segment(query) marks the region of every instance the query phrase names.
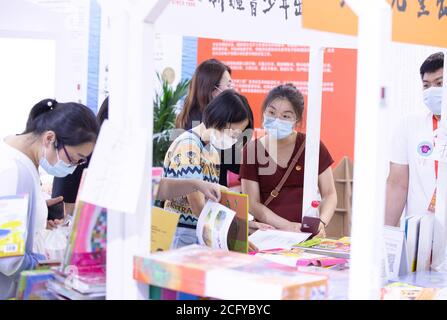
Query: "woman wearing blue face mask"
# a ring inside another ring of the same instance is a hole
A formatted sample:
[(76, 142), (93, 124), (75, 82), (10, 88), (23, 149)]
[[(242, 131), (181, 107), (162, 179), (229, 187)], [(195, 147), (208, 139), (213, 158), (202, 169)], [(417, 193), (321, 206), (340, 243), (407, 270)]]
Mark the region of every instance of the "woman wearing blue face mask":
[(39, 165), (48, 173), (56, 177), (63, 177), (73, 172), (77, 166), (84, 163), (93, 150), (99, 130), (98, 123), (92, 111), (83, 105), (75, 103), (59, 103), (55, 100), (45, 99), (35, 105), (30, 112), (25, 131), (21, 134), (10, 136), (0, 140), (0, 196), (6, 196), (28, 194), (30, 203), (29, 207), (25, 256), (4, 258), (0, 259), (0, 299), (11, 298), (15, 293), (18, 279), (21, 271), (35, 268), (42, 257), (33, 252), (33, 241), (35, 234), (46, 227), (48, 211), (46, 203), (42, 195), (38, 169)]
[[(289, 231), (300, 232), (301, 226), (304, 176), (305, 140), (305, 135), (294, 130), (301, 121), (304, 107), (304, 100), (302, 94), (291, 84), (277, 86), (270, 91), (263, 104), (263, 126), (267, 135), (250, 143), (243, 149), (243, 162), (241, 166), (240, 175), (243, 193), (249, 194), (250, 209), (256, 220), (273, 226), (278, 229)], [(330, 221), (336, 207), (337, 199), (331, 167), (333, 160), (325, 146), (320, 142), (318, 178), (318, 185), (322, 200), (319, 208), (321, 221), (320, 226), (320, 236), (325, 236), (324, 228)], [(287, 178), (278, 193), (278, 186), (283, 177)], [(286, 173), (288, 168), (293, 166), (292, 170), (287, 177)], [(294, 157), (298, 159), (294, 164)]]

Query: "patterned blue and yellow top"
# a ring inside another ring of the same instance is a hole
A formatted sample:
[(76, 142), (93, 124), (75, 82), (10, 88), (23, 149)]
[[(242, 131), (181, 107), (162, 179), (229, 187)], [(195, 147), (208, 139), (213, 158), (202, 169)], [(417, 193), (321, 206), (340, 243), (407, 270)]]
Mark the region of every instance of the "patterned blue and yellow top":
[[(218, 151), (210, 144), (205, 144), (196, 133), (190, 130), (183, 133), (173, 141), (166, 154), (163, 166), (163, 177), (183, 179), (197, 179), (214, 183), (219, 183), (220, 165), (220, 160)], [(180, 214), (179, 224), (183, 224), (192, 226), (196, 226), (197, 222), (197, 217), (193, 215), (191, 208), (186, 196), (166, 201), (164, 208)]]

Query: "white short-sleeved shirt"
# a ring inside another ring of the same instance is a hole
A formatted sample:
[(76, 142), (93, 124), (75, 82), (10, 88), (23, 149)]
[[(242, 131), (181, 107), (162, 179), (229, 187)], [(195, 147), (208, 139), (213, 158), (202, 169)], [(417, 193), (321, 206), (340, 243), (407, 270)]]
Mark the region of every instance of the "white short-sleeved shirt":
[(435, 189), (436, 185), (435, 165), (433, 160), (427, 158), (433, 150), (433, 114), (427, 110), (427, 111), (415, 113), (406, 116), (397, 127), (393, 138), (390, 161), (397, 164), (409, 165), (409, 184), (406, 208), (406, 216), (422, 215), (428, 212), (428, 207)]

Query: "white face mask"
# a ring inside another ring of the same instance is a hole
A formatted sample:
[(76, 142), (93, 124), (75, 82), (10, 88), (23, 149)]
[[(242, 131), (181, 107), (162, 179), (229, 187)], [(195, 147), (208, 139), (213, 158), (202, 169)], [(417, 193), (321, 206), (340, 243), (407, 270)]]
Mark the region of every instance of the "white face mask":
[(224, 133), (221, 133), (220, 137), (218, 137), (214, 131), (210, 134), (210, 143), (217, 149), (223, 150), (231, 148), (237, 141), (237, 139), (231, 137)]
[(441, 87), (431, 87), (429, 88), (424, 90), (423, 93), (423, 100), (425, 104), (431, 112), (435, 115), (441, 115), (442, 101), (443, 88)]

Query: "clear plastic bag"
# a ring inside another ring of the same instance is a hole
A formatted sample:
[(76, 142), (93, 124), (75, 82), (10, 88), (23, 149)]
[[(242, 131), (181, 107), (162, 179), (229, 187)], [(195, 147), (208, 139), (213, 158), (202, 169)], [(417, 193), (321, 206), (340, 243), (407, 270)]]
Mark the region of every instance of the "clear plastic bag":
[(56, 261), (62, 261), (64, 256), (68, 241), (69, 231), (69, 227), (64, 226), (60, 226), (52, 230), (45, 229), (38, 231), (35, 236), (34, 240), (33, 251), (37, 253), (41, 254), (45, 256), (47, 260)]

